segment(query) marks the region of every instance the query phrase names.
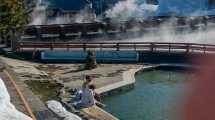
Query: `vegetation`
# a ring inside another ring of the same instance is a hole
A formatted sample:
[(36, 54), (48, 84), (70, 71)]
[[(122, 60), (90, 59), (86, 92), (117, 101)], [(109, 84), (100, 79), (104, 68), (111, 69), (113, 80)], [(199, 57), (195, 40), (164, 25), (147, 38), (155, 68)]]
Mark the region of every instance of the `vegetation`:
[(0, 0), (0, 38), (2, 43), (7, 43), (5, 44), (10, 45), (10, 40), (12, 40), (16, 33), (22, 33), (27, 23), (28, 15), (28, 14), (26, 11), (24, 0)]
[(87, 50), (87, 55), (85, 65), (85, 69), (93, 69), (97, 67), (96, 58), (96, 56), (94, 52), (89, 50), (88, 52)]
[(55, 82), (53, 83), (54, 82), (44, 81), (35, 81), (37, 80), (33, 81), (34, 80), (30, 81), (29, 79), (29, 81), (25, 81), (26, 84), (31, 88), (34, 93), (35, 94), (39, 96), (41, 100), (45, 102), (49, 100), (59, 100), (59, 97), (58, 97), (60, 90), (63, 86), (62, 85)]

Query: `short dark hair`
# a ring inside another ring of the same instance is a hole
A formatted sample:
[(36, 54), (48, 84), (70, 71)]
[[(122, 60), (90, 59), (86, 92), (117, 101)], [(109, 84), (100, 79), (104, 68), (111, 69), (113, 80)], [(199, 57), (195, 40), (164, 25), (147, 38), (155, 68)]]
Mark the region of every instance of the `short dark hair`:
[(85, 79), (88, 80), (90, 80), (91, 82), (92, 78), (90, 75), (86, 75)]
[(94, 84), (90, 84), (89, 87), (89, 89), (93, 89), (92, 90), (96, 89), (96, 86)]

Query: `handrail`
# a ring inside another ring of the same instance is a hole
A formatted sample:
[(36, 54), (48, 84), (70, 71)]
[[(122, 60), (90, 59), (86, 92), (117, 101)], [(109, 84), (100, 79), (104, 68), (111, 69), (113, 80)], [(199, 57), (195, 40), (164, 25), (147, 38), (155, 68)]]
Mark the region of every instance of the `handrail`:
[(211, 46), (215, 46), (215, 44), (208, 44), (194, 43), (178, 42), (179, 43), (175, 42), (34, 42), (24, 41), (20, 41), (22, 42), (18, 42), (18, 44), (173, 44), (173, 45), (175, 44), (186, 45), (184, 44), (189, 45), (202, 45)]
[(113, 43), (107, 42), (18, 42), (17, 47), (17, 49), (33, 48), (34, 49), (44, 48), (48, 48), (52, 50), (56, 48), (80, 48), (84, 50), (85, 50), (88, 48), (99, 48), (101, 49), (110, 48), (114, 49), (118, 51), (122, 49), (132, 49), (135, 51), (143, 48), (146, 49), (153, 51), (156, 49), (163, 49), (171, 51), (172, 50), (184, 50), (188, 52), (191, 50), (199, 50), (204, 52), (204, 53), (208, 51), (208, 52), (212, 51), (215, 52), (215, 45), (211, 44), (190, 43), (177, 43), (159, 42), (111, 42)]

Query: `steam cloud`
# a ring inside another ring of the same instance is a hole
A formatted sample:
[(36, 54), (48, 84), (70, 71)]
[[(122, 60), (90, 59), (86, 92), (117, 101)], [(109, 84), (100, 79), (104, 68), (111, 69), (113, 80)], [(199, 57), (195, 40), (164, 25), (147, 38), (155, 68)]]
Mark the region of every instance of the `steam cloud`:
[(46, 23), (46, 18), (47, 20), (46, 15), (45, 13), (44, 13), (47, 6), (42, 6), (40, 5), (41, 1), (37, 1), (39, 2), (36, 4), (36, 6), (33, 11), (31, 15), (31, 23), (30, 21), (29, 25), (41, 25)]
[(138, 0), (125, 0), (127, 1), (122, 1), (118, 3), (111, 9), (106, 11), (106, 16), (113, 19), (118, 20), (127, 20), (135, 18), (142, 18), (146, 16), (147, 16), (147, 14), (155, 12), (158, 9), (158, 5), (147, 4), (145, 3), (139, 5), (137, 4)]
[[(152, 28), (148, 29), (146, 33), (141, 33), (144, 34), (140, 37), (133, 37), (132, 39), (128, 38), (123, 40), (117, 40), (115, 41), (128, 42), (172, 42), (172, 43), (176, 42), (197, 43), (202, 43), (215, 44), (215, 38), (211, 36), (215, 34), (213, 26), (214, 27), (215, 26), (213, 23), (209, 23), (208, 26), (204, 26), (200, 25), (200, 26), (197, 30), (193, 31), (190, 27), (191, 26), (183, 26), (187, 28), (180, 32), (178, 31), (177, 30), (176, 24), (176, 20), (177, 19), (173, 18), (164, 23), (160, 26), (155, 28)], [(166, 12), (175, 11), (180, 11), (180, 9), (174, 7), (168, 6), (170, 7), (148, 4), (144, 3), (139, 5), (137, 0), (125, 0), (127, 1), (122, 1), (117, 4), (111, 9), (107, 11), (106, 12), (106, 16), (116, 21), (126, 20), (135, 19), (133, 18), (139, 19), (137, 18), (143, 19), (147, 17), (147, 16), (151, 16), (156, 15), (160, 13), (165, 12), (165, 7), (167, 7), (168, 8)], [(206, 12), (203, 10), (197, 9), (190, 13), (187, 11), (189, 15), (193, 17), (201, 15), (205, 15)], [(190, 8), (186, 8), (186, 10)], [(166, 4), (161, 4), (164, 5)]]
[(47, 24), (45, 25), (52, 24), (64, 24), (75, 23), (92, 22), (95, 20), (95, 16), (92, 14), (88, 12), (88, 8), (86, 6), (86, 8), (82, 10), (78, 13), (71, 17), (72, 16), (66, 15), (62, 15), (52, 18), (48, 18), (46, 14), (46, 11), (49, 5), (51, 5), (51, 3), (47, 2), (48, 1), (44, 2), (42, 0), (38, 0), (36, 6), (33, 11), (31, 15), (31, 23), (30, 21), (29, 25), (42, 25)]
[[(208, 26), (199, 27), (199, 29), (194, 31), (188, 26), (187, 25), (185, 30), (181, 32), (177, 32), (175, 25), (175, 21), (176, 20), (172, 19), (158, 27), (150, 29), (140, 37), (135, 37), (131, 39), (130, 38), (117, 40), (117, 39), (112, 41), (114, 41), (123, 42), (121, 41), (138, 42), (183, 42), (202, 43), (215, 44), (215, 38), (213, 37), (215, 33), (214, 28), (215, 24), (211, 23), (208, 24)], [(154, 13), (158, 10), (160, 6), (158, 5), (147, 4), (145, 3), (141, 4), (137, 4), (137, 0), (129, 0), (125, 1), (122, 1), (118, 3), (112, 8), (106, 11), (106, 16), (111, 18), (115, 20), (127, 20), (135, 18), (143, 18)], [(83, 15), (86, 13), (82, 11), (74, 17), (73, 16), (74, 19), (71, 18), (66, 16), (54, 18), (55, 19), (48, 20), (44, 12), (47, 6), (45, 6), (37, 5), (34, 12), (33, 12), (31, 25), (52, 24), (65, 24), (73, 22), (83, 22), (87, 19), (88, 20), (87, 16)], [(105, 35), (104, 38), (95, 39), (94, 41), (105, 41), (110, 42), (110, 41), (106, 39)], [(198, 11), (195, 11), (193, 16), (197, 16), (196, 14), (202, 13)]]
[(128, 31), (126, 34), (126, 38), (122, 35), (115, 39), (111, 39), (111, 40), (106, 36), (105, 36), (102, 38), (96, 39), (92, 41), (95, 42), (141, 42), (160, 42), (179, 43), (192, 43), (211, 44), (215, 44), (215, 36), (214, 38), (215, 32), (215, 28), (214, 30), (215, 24), (213, 23), (208, 22), (208, 25), (206, 26), (203, 24), (199, 24), (197, 28), (194, 31), (189, 25), (181, 26), (176, 26), (176, 19), (174, 18), (170, 18), (172, 19), (168, 20), (159, 26), (151, 28), (145, 28), (145, 32), (132, 32), (132, 33)]

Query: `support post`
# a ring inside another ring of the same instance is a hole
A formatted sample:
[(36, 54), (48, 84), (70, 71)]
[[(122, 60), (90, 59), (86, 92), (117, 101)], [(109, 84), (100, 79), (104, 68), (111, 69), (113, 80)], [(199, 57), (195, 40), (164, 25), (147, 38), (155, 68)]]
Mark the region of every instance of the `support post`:
[(104, 44), (100, 43), (100, 51), (104, 50), (103, 49), (103, 45)]
[(86, 51), (86, 43), (83, 43), (83, 50)]
[(42, 38), (41, 27), (39, 26), (37, 26), (34, 28), (36, 32), (36, 38), (39, 40), (43, 39)]
[(67, 51), (71, 50), (70, 49), (69, 45), (70, 46), (71, 45), (67, 44)]
[(65, 37), (64, 26), (62, 25), (60, 25), (58, 29), (59, 29), (59, 35), (61, 39), (65, 39), (66, 35)]
[(150, 43), (150, 51), (153, 52), (154, 52), (154, 43)]
[(189, 53), (190, 51), (190, 45), (188, 43), (186, 46), (186, 53)]
[(134, 42), (134, 50), (137, 51), (136, 44)]
[(116, 46), (116, 50), (119, 51), (120, 50), (119, 45), (119, 43), (117, 43)]
[(54, 45), (55, 44), (51, 43), (51, 48), (50, 48), (52, 52), (54, 49)]
[(34, 48), (32, 55), (32, 59), (34, 59), (36, 55), (36, 48)]
[(202, 50), (204, 50), (204, 54), (206, 54), (206, 45), (204, 45), (204, 49)]

